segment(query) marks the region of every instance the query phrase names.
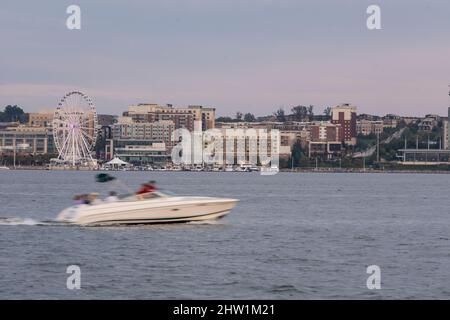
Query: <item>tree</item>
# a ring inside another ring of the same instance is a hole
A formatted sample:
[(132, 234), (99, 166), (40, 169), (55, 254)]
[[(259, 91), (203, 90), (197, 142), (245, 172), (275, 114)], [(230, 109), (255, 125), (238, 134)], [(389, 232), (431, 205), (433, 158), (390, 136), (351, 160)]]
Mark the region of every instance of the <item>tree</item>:
[(4, 108), (4, 112), (0, 112), (0, 122), (14, 122), (18, 121), (22, 123), (27, 122), (27, 116), (21, 108), (16, 105), (8, 105)]
[(254, 122), (256, 121), (256, 117), (252, 114), (250, 113), (246, 113), (244, 116), (244, 121), (247, 122)]
[(300, 105), (296, 106), (291, 109), (292, 115), (293, 115), (295, 120), (300, 122), (304, 121), (308, 113), (306, 106), (305, 106)]
[(323, 114), (327, 117), (331, 117), (331, 107), (326, 107), (323, 112)]
[(278, 121), (281, 122), (285, 122), (286, 120), (285, 112), (283, 108), (279, 108), (274, 114)]
[(300, 141), (296, 141), (292, 148), (292, 155), (293, 165), (296, 167), (300, 165), (300, 160), (305, 157), (306, 157), (305, 153), (300, 143)]
[(313, 111), (314, 107), (313, 105), (309, 105), (308, 109), (307, 107), (308, 117), (309, 121), (312, 121), (314, 116), (314, 112)]
[(239, 111), (236, 112), (236, 117), (235, 117), (237, 121), (242, 121), (243, 113)]
[(219, 117), (214, 121), (219, 122), (232, 122), (235, 120), (230, 117)]

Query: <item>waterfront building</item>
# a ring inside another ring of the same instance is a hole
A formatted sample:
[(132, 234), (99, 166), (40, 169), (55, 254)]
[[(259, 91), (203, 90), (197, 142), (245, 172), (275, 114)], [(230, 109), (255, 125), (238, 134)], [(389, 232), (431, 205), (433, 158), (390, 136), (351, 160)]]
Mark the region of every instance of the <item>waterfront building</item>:
[(408, 149), (404, 148), (398, 150), (400, 154), (401, 161), (399, 161), (399, 164), (406, 165), (450, 165), (450, 150), (440, 149)]
[(348, 104), (342, 104), (332, 108), (331, 113), (331, 122), (334, 124), (339, 124), (342, 129), (342, 134), (340, 135), (343, 144), (352, 146), (356, 144), (356, 137), (357, 133), (356, 126), (356, 122), (357, 108)]
[[(251, 164), (253, 162), (260, 164), (267, 159), (261, 159), (260, 155), (269, 157), (276, 154), (280, 157), (290, 157), (291, 146), (286, 146), (282, 147), (280, 143), (280, 139), (276, 139), (277, 135), (271, 130), (248, 128), (245, 129), (241, 128), (237, 129), (233, 128), (222, 128), (215, 131), (221, 136), (217, 140), (214, 136), (207, 138), (203, 137), (203, 147), (207, 147), (210, 144), (214, 144), (213, 153), (214, 158), (210, 164), (214, 166)], [(266, 149), (266, 153), (261, 151)], [(198, 164), (193, 161), (194, 164)]]
[(214, 128), (215, 126), (215, 108), (206, 108), (202, 106), (189, 106), (185, 108), (175, 108), (170, 104), (163, 106), (155, 104), (140, 104), (136, 105), (128, 106), (128, 110), (122, 114), (132, 118), (134, 122), (140, 123), (145, 122), (150, 123), (162, 120), (168, 120), (173, 121), (176, 129), (181, 128), (185, 128), (191, 131), (194, 131), (194, 121), (201, 121), (203, 131)]
[(0, 130), (0, 152), (4, 154), (7, 153), (13, 153), (15, 149), (17, 154), (37, 155), (48, 154), (46, 153), (54, 154), (57, 152), (53, 141), (53, 134), (51, 129), (49, 128), (20, 125), (20, 126), (7, 127), (7, 128)]
[(106, 160), (110, 160), (116, 157), (131, 164), (140, 166), (149, 165), (156, 167), (161, 167), (165, 166), (169, 159), (169, 155), (165, 143), (161, 142), (156, 142), (146, 139), (107, 139), (105, 150), (105, 156)]
[(172, 134), (175, 129), (175, 125), (173, 121), (169, 120), (160, 120), (155, 122), (149, 123), (139, 123), (133, 122), (131, 117), (120, 117), (118, 120), (119, 122), (111, 126), (112, 136), (113, 139), (120, 139), (124, 140), (128, 139), (137, 140), (150, 140), (156, 142), (163, 142), (166, 146), (171, 147), (172, 145)]
[(341, 152), (342, 148), (342, 140), (343, 130), (340, 124), (334, 124), (328, 121), (298, 122), (293, 121), (285, 122), (279, 122), (268, 121), (264, 122), (237, 122), (217, 123), (217, 127), (224, 129), (265, 129), (269, 131), (275, 129), (280, 131), (280, 158), (290, 158), (292, 153), (292, 148), (295, 143), (299, 141), (302, 148), (309, 150), (308, 154), (311, 156), (323, 156), (327, 158), (331, 158)]
[(317, 123), (313, 123), (310, 127), (310, 139), (308, 142), (308, 151), (309, 157), (319, 156), (330, 159), (334, 156), (340, 154), (342, 150), (342, 137), (344, 132), (340, 124), (335, 124), (328, 122), (319, 122)]

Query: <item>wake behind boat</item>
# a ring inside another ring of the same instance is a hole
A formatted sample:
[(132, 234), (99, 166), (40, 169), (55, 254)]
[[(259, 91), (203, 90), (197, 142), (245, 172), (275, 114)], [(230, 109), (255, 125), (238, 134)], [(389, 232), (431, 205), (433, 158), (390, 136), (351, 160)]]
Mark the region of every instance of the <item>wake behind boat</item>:
[(148, 192), (150, 193), (128, 195), (113, 202), (101, 202), (90, 204), (80, 204), (64, 209), (57, 217), (57, 221), (61, 221), (73, 224), (84, 225), (101, 225), (134, 224), (170, 223), (177, 222), (200, 221), (220, 218), (228, 214), (238, 201), (237, 199), (218, 198), (210, 197), (178, 196), (169, 195), (159, 191)]

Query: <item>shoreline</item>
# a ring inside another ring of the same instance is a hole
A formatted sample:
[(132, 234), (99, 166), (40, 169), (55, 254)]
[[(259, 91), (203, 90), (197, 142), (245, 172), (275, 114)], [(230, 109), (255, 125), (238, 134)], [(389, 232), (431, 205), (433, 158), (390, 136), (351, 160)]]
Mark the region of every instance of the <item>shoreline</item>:
[[(390, 170), (365, 169), (351, 168), (317, 168), (319, 169), (311, 168), (307, 168), (303, 169), (300, 168), (296, 169), (280, 169), (279, 173), (359, 173), (382, 174), (397, 174), (401, 173), (408, 174), (450, 174), (450, 170), (409, 170), (411, 169), (397, 170), (394, 169)], [(9, 168), (9, 170), (0, 170), (0, 172), (19, 171), (83, 171), (106, 172), (201, 172), (216, 173), (220, 172), (235, 173), (252, 173), (250, 172), (233, 171), (229, 172), (225, 171), (199, 171), (177, 170), (106, 170), (99, 170), (83, 168), (84, 169), (49, 169), (46, 167), (29, 166), (31, 167), (25, 167)], [(254, 173), (258, 173), (261, 171), (254, 171)]]

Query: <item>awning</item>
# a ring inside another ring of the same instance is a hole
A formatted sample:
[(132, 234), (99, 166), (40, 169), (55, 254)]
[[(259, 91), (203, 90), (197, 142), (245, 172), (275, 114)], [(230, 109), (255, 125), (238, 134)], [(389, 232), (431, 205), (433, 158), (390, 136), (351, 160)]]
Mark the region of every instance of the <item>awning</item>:
[(122, 160), (117, 157), (116, 157), (110, 161), (105, 164), (110, 165), (127, 165), (130, 164)]

